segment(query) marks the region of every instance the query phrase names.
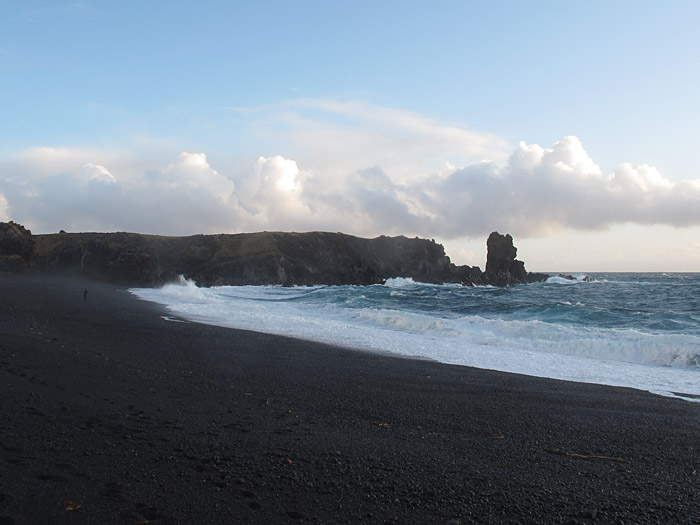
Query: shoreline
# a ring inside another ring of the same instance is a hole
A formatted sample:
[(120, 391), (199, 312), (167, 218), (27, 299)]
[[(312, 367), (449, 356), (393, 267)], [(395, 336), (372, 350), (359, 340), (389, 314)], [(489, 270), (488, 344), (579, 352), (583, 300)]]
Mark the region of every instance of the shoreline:
[(0, 523), (364, 523), (617, 523), (700, 523), (700, 449), (695, 445), (700, 431), (700, 405), (637, 390), (539, 378), (346, 349), (305, 341), (196, 323), (167, 322), (165, 308), (132, 296), (125, 287), (76, 278), (0, 273), (0, 379), (3, 393), (0, 498)]
[[(543, 348), (537, 343), (538, 337), (546, 346), (551, 335), (535, 332), (525, 336), (516, 332), (515, 337), (520, 343), (500, 345), (501, 338), (505, 341), (514, 336), (507, 327), (492, 326), (494, 337), (488, 342), (472, 336), (472, 328), (482, 329), (479, 325), (465, 330), (463, 325), (450, 326), (450, 338), (439, 332), (428, 340), (422, 338), (421, 328), (416, 335), (404, 329), (405, 319), (390, 319), (388, 331), (384, 321), (363, 326), (342, 315), (330, 319), (305, 309), (305, 303), (290, 310), (278, 308), (279, 298), (289, 299), (294, 296), (282, 295), (281, 286), (268, 297), (267, 286), (253, 292), (253, 300), (272, 299), (272, 303), (263, 302), (264, 318), (248, 312), (257, 312), (257, 305), (249, 310), (233, 303), (224, 316), (221, 308), (192, 309), (190, 302), (226, 301), (229, 291), (222, 291), (223, 300), (215, 290), (212, 297), (208, 288), (201, 288), (191, 281), (169, 284), (180, 291), (159, 292), (160, 288), (128, 288), (136, 297), (160, 305), (184, 320), (239, 330), (249, 330), (338, 346), (353, 350), (411, 359), (429, 360), (455, 366), (464, 366), (542, 378), (636, 389), (662, 396), (697, 402), (700, 395), (700, 378), (695, 368), (668, 364), (653, 364), (654, 352), (660, 353), (666, 341), (659, 341), (636, 348), (644, 356), (651, 358), (652, 363), (628, 359), (613, 352), (609, 361), (604, 355), (578, 355), (575, 346), (573, 352), (561, 351), (554, 347)], [(575, 328), (579, 336), (567, 335), (571, 342), (590, 337), (589, 333)], [(599, 333), (592, 337), (598, 345), (607, 344), (607, 335)], [(237, 292), (232, 286), (230, 292), (242, 299), (249, 297), (247, 291)], [(453, 322), (448, 316), (440, 317), (440, 321)], [(392, 288), (402, 286), (400, 279), (396, 285), (386, 285)], [(686, 342), (689, 353), (694, 347)], [(373, 308), (368, 315), (373, 316), (377, 311)], [(190, 296), (193, 286), (197, 294)], [(464, 353), (465, 344), (470, 350)], [(629, 346), (636, 343), (624, 341)]]

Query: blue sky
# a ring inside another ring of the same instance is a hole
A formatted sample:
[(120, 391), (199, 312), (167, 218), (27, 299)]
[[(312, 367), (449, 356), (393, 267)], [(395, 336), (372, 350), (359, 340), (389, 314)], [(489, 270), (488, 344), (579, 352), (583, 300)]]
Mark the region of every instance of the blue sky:
[(271, 230), (332, 230), (367, 236), (383, 234), (420, 235), (442, 241), (455, 262), (482, 265), (485, 236), (493, 229), (512, 232), (529, 269), (700, 271), (700, 177), (698, 173), (700, 53), (699, 2), (278, 2), (88, 2), (5, 2), (0, 27), (0, 219), (22, 222), (35, 231), (123, 230), (176, 234)]

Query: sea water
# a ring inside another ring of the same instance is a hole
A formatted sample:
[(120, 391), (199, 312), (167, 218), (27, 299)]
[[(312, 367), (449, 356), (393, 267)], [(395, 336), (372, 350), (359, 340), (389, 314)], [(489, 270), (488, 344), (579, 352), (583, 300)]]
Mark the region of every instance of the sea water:
[(369, 351), (387, 352), (403, 356), (551, 378), (637, 388), (664, 395), (675, 395), (696, 401), (700, 395), (700, 274), (617, 273), (577, 275), (572, 279), (552, 277), (545, 282), (504, 288), (422, 284), (408, 279), (389, 279), (384, 285), (287, 287), (277, 286), (225, 286), (201, 288), (183, 279), (163, 287), (131, 290), (137, 297), (165, 305), (174, 315), (188, 320), (295, 337)]

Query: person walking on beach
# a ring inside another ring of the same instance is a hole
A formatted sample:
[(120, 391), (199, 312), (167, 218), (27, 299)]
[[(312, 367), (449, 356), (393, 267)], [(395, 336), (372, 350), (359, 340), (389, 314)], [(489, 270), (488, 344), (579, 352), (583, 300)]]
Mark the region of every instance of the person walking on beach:
[(86, 287), (83, 292), (83, 297), (85, 302), (87, 301), (88, 291), (88, 290)]

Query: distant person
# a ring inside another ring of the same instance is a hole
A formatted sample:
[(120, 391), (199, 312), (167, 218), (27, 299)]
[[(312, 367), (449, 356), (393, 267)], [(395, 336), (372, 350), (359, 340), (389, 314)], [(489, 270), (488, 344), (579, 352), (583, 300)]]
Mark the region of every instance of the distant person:
[(88, 290), (86, 287), (83, 292), (83, 296), (85, 302), (86, 300), (87, 302)]

